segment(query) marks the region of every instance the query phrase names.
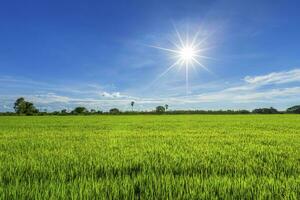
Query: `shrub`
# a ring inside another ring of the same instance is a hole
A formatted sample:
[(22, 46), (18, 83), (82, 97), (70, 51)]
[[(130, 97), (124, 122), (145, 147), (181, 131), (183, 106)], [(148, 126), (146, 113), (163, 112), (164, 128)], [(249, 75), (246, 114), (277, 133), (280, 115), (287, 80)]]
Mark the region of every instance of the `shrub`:
[(112, 114), (119, 114), (120, 113), (119, 109), (115, 108), (111, 108), (113, 109), (110, 109), (109, 113)]
[(295, 113), (300, 114), (300, 105), (296, 105), (296, 106), (291, 107), (287, 109), (287, 113)]

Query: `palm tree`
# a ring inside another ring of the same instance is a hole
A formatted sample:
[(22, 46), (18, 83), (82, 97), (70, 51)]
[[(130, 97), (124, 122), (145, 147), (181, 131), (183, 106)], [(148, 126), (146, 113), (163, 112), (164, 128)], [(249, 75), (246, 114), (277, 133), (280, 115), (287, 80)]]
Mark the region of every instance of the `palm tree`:
[(165, 109), (167, 112), (168, 108), (168, 104), (165, 104)]
[(135, 102), (133, 100), (131, 103), (132, 110), (133, 112), (133, 107)]

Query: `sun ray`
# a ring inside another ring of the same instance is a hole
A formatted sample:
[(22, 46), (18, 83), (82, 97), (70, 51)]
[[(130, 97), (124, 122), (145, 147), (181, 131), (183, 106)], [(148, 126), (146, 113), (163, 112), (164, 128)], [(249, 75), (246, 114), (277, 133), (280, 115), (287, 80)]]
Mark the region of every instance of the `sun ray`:
[(214, 47), (208, 47), (204, 48), (198, 48), (200, 49), (194, 48), (196, 49), (195, 52), (197, 53), (204, 52), (213, 48)]
[(180, 49), (182, 47), (179, 45), (175, 42), (171, 40), (169, 40), (171, 44), (172, 43), (177, 49)]
[(195, 43), (197, 40), (200, 33), (200, 30), (198, 30), (194, 36), (192, 41), (191, 44), (193, 47), (195, 44)]
[(158, 80), (166, 74), (173, 68), (181, 62), (181, 60), (177, 60), (177, 61), (168, 67), (165, 71), (160, 74), (158, 74), (160, 75), (156, 77), (154, 81), (151, 81), (153, 82), (149, 85), (152, 85)]
[(187, 23), (186, 30), (186, 43), (184, 44), (190, 44), (189, 39), (189, 27)]
[(189, 87), (188, 83), (189, 79), (189, 73), (188, 68), (189, 70), (188, 64), (186, 61), (185, 71), (186, 69), (186, 93), (188, 96)]
[(184, 67), (185, 61), (183, 60), (182, 59), (178, 65), (179, 66), (177, 72), (178, 72)]
[(180, 51), (167, 48), (159, 47), (160, 46), (147, 45), (147, 46), (158, 49), (171, 52), (174, 53), (180, 53)]
[(175, 24), (173, 23), (174, 28), (178, 38), (181, 44), (181, 46), (184, 46), (184, 43), (179, 32), (178, 31)]
[(213, 60), (217, 60), (216, 59), (211, 57), (200, 55), (195, 55), (195, 57), (207, 59)]
[(210, 73), (212, 73), (204, 64), (199, 61), (201, 59), (214, 59), (202, 54), (207, 50), (212, 48), (204, 47), (204, 42), (209, 38), (206, 37), (199, 41), (198, 39), (200, 34), (200, 30), (192, 37), (188, 35), (189, 30), (187, 25), (186, 35), (182, 37), (176, 27), (174, 23), (173, 24), (176, 35), (179, 41), (175, 43), (171, 41), (175, 48), (174, 49), (151, 45), (151, 47), (169, 52), (173, 54), (173, 58), (177, 61), (171, 65), (152, 82), (152, 84), (169, 72), (173, 68), (177, 67), (178, 71), (184, 68), (185, 78), (185, 84), (186, 94), (189, 95), (189, 75), (190, 71), (189, 68), (191, 68), (197, 72), (197, 68), (194, 66), (199, 66), (203, 69)]
[(197, 68), (195, 67), (194, 62), (191, 62), (191, 66), (194, 71), (197, 72)]
[(195, 62), (200, 66), (207, 71), (211, 73), (211, 71), (201, 63), (196, 59), (194, 57), (193, 60)]

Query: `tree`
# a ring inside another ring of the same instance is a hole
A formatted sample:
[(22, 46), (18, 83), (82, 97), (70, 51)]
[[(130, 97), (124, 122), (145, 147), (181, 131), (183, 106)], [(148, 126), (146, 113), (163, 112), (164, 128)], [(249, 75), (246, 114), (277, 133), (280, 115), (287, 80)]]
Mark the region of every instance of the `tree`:
[(296, 105), (296, 106), (291, 107), (287, 109), (287, 113), (295, 113), (300, 114), (300, 105)]
[(120, 113), (119, 109), (115, 108), (112, 108), (112, 110), (111, 108), (109, 112), (112, 114), (119, 114)]
[(131, 103), (132, 110), (133, 112), (133, 107), (135, 103), (133, 100)]
[(67, 114), (67, 110), (66, 109), (62, 109), (61, 112), (61, 114)]
[(77, 114), (81, 114), (88, 113), (88, 110), (84, 107), (76, 107), (72, 112), (72, 113)]
[(165, 109), (167, 112), (168, 108), (168, 104), (165, 104)]
[(92, 114), (96, 113), (96, 110), (95, 109), (91, 109), (90, 112), (90, 113), (94, 113)]
[(165, 107), (163, 106), (157, 106), (156, 108), (156, 112), (159, 113), (164, 113), (165, 111)]
[(14, 109), (17, 114), (20, 114), (24, 112), (25, 110), (25, 100), (22, 96), (21, 98), (18, 98), (14, 104)]
[(18, 114), (22, 114), (31, 115), (39, 112), (38, 109), (36, 109), (34, 105), (33, 104), (33, 103), (25, 101), (26, 100), (22, 97), (20, 98), (18, 98), (14, 104), (14, 108), (16, 113)]

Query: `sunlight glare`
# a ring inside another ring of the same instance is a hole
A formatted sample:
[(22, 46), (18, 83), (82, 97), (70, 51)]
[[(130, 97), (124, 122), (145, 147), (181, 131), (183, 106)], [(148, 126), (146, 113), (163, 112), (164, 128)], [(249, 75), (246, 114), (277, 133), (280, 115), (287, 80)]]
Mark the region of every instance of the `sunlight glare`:
[(178, 31), (174, 24), (175, 31), (178, 39), (178, 41), (176, 42), (172, 42), (175, 48), (169, 48), (157, 46), (150, 45), (150, 47), (166, 51), (174, 55), (178, 59), (171, 65), (154, 80), (154, 82), (166, 74), (171, 70), (176, 67), (180, 67), (178, 69), (185, 68), (186, 89), (186, 93), (188, 94), (189, 86), (188, 82), (189, 76), (189, 69), (191, 66), (194, 70), (196, 65), (207, 71), (210, 72), (208, 68), (200, 61), (200, 57), (201, 59), (210, 58), (199, 53), (206, 50), (206, 48), (204, 48), (203, 43), (207, 38), (201, 39), (203, 40), (198, 41), (199, 31), (195, 34), (191, 42), (189, 39), (188, 32), (186, 36), (187, 39), (184, 41), (181, 35)]
[(196, 52), (194, 48), (189, 46), (182, 48), (179, 53), (180, 57), (183, 61), (188, 62), (193, 61), (191, 60), (195, 59), (196, 55)]

